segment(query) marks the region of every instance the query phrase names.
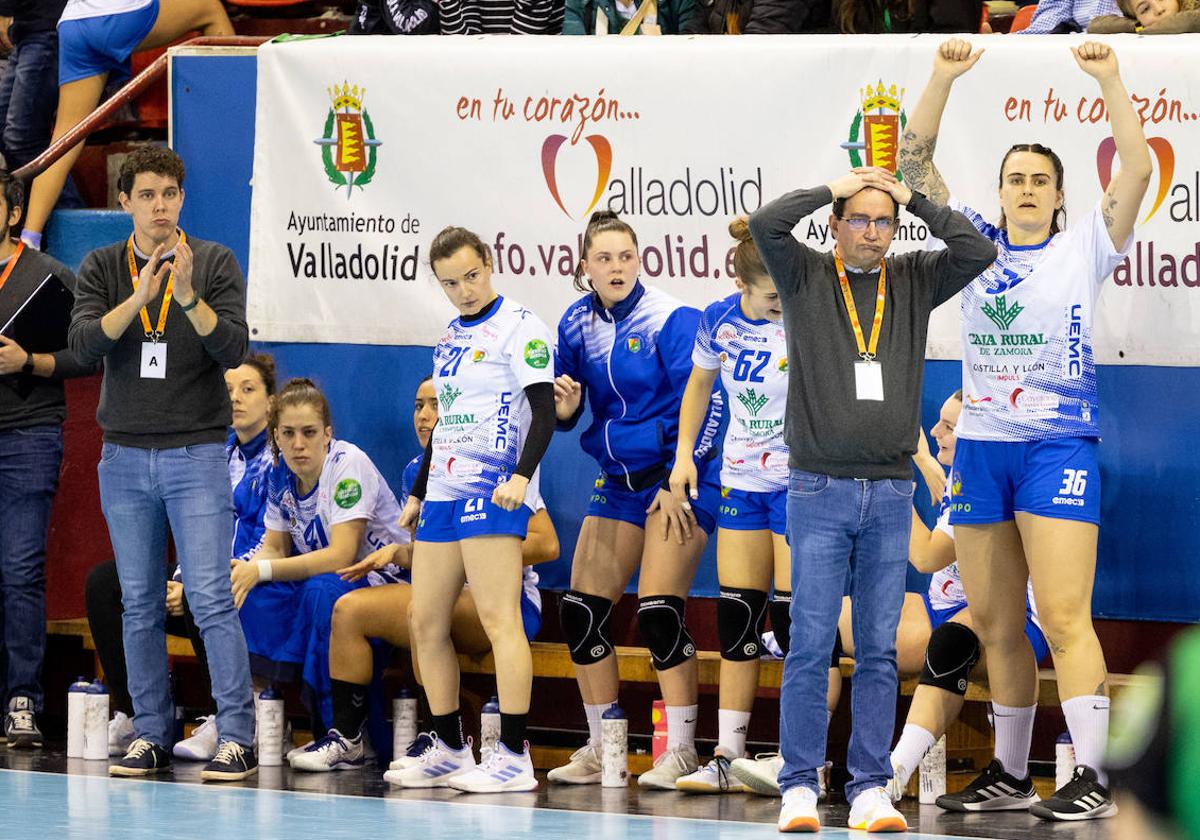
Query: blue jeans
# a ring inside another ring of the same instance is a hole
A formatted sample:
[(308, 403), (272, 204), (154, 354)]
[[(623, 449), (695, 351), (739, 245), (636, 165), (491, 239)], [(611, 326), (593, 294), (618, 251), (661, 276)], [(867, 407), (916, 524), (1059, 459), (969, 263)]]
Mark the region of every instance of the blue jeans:
[(166, 550), (168, 526), (173, 537), (188, 602), (206, 649), (220, 740), (251, 745), (254, 718), (247, 648), (231, 592), (229, 567), (233, 532), (233, 505), (224, 445), (215, 443), (160, 450), (134, 448), (105, 442), (98, 470), (101, 501), (116, 558), (124, 612), (124, 642), (136, 735), (168, 748), (174, 729), (174, 710), (169, 688), (165, 632)]
[(41, 672), (45, 648), (45, 555), (51, 509), (58, 483), (63, 451), (62, 426), (50, 424), (0, 432), (0, 589), (2, 593), (3, 640), (7, 662), (0, 698), (6, 701), (10, 696), (24, 696), (32, 699), (37, 710), (42, 706)]
[(855, 667), (852, 685), (852, 728), (847, 761), (851, 779), (844, 790), (848, 801), (870, 787), (885, 786), (891, 775), (889, 752), (894, 729), (898, 684), (895, 639), (904, 597), (912, 508), (911, 480), (864, 480), (839, 478), (792, 469), (789, 479), (787, 510), (792, 565), (791, 646), (785, 661), (781, 698), (780, 740), (784, 766), (778, 779), (783, 792), (801, 785), (818, 792), (817, 769), (824, 765), (826, 750), (828, 668), (847, 576), (850, 580)]
[[(14, 45), (0, 78), (0, 150), (10, 172), (32, 161), (50, 145), (59, 92), (58, 81), (58, 36), (56, 31), (26, 33)], [(72, 181), (68, 179), (57, 207), (82, 207), (83, 203)]]

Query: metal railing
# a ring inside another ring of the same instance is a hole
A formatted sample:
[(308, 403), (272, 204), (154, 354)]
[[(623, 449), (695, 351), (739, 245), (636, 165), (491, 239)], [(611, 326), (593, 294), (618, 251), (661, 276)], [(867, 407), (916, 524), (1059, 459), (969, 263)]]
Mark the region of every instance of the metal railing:
[[(12, 173), (16, 178), (30, 181), (56, 162), (70, 149), (107, 124), (118, 110), (143, 93), (166, 73), (168, 54), (164, 52), (134, 78), (56, 141), (35, 159)], [(173, 46), (185, 47), (200, 46), (258, 46), (271, 39), (263, 36), (200, 36)]]

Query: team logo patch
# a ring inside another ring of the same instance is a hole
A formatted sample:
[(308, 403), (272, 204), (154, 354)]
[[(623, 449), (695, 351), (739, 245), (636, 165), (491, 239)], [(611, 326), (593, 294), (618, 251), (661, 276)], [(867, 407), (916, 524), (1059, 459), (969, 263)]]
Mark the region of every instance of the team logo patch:
[(549, 349), (546, 343), (539, 339), (533, 339), (526, 344), (524, 350), (524, 359), (527, 365), (536, 369), (542, 369), (546, 368), (550, 360), (550, 354)]
[(479, 363), (483, 361), (487, 358), (487, 354), (485, 350), (477, 349), (473, 351), (471, 359), (472, 363)]
[(362, 104), (366, 89), (344, 83), (340, 88), (336, 85), (327, 90), (331, 100), (331, 107), (328, 112), (322, 137), (313, 141), (321, 147), (322, 160), (326, 177), (336, 188), (345, 187), (348, 199), (356, 186), (361, 189), (371, 182), (375, 174), (377, 162), (377, 148), (383, 143), (375, 137), (372, 121)]
[(720, 491), (722, 499), (728, 499), (731, 491), (729, 487), (722, 486)]
[(783, 357), (778, 363), (777, 367), (778, 367), (779, 372), (786, 374), (788, 371), (788, 361), (787, 357)]
[(334, 494), (334, 500), (337, 505), (344, 509), (350, 509), (362, 499), (362, 489), (360, 484), (357, 480), (350, 478), (346, 478), (339, 482), (336, 487)]
[(643, 342), (641, 336), (635, 335), (627, 337), (626, 341), (627, 349), (632, 353), (638, 353), (641, 351)]
[(594, 480), (594, 488), (597, 490), (603, 489), (605, 485), (605, 479), (603, 475)]

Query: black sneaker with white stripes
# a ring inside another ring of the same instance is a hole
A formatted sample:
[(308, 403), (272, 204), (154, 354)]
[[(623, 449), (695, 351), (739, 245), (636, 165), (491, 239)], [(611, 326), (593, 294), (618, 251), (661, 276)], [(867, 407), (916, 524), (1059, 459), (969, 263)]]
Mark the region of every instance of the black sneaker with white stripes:
[(1019, 780), (1004, 771), (999, 761), (994, 759), (975, 780), (971, 782), (960, 792), (938, 796), (935, 804), (942, 809), (963, 812), (972, 812), (1006, 810), (1026, 810), (1039, 800), (1030, 777)]
[(1118, 810), (1111, 793), (1104, 785), (1100, 784), (1096, 772), (1086, 765), (1079, 765), (1075, 769), (1072, 779), (1051, 797), (1031, 807), (1030, 812), (1040, 818), (1047, 820), (1069, 821), (1104, 818), (1115, 816)]

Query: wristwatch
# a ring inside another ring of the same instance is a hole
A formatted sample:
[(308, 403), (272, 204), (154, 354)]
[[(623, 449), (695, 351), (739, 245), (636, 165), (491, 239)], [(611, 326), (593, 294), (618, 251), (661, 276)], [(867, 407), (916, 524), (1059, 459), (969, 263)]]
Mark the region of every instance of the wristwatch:
[(32, 374), (34, 371), (34, 357), (33, 353), (27, 351), (27, 359), (21, 370), (22, 374)]

